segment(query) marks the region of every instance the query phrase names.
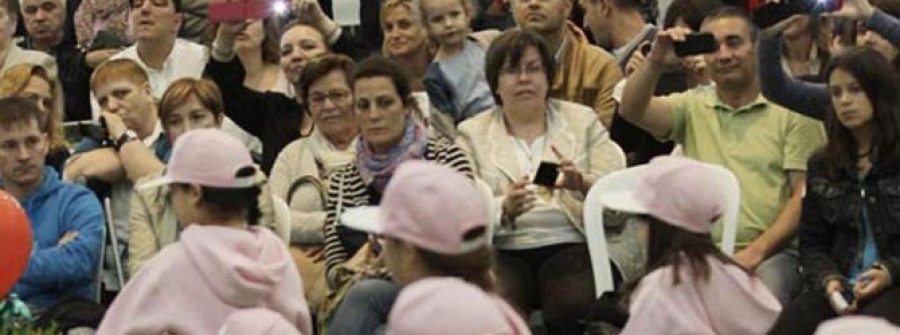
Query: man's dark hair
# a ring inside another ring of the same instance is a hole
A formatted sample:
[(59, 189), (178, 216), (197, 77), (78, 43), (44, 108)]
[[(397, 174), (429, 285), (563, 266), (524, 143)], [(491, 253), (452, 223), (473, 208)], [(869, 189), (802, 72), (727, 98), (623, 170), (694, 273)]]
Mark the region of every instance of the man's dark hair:
[(668, 29), (674, 27), (678, 19), (681, 19), (688, 27), (694, 31), (699, 31), (703, 21), (710, 13), (723, 6), (723, 3), (718, 0), (674, 0), (666, 12), (663, 24), (664, 29)]
[(750, 33), (751, 42), (755, 43), (758, 39), (759, 31), (748, 12), (742, 8), (733, 6), (724, 6), (716, 9), (709, 13), (703, 21), (705, 23), (721, 19), (731, 18), (738, 19), (744, 22)]
[(17, 97), (0, 98), (0, 129), (9, 127), (13, 125), (18, 125), (27, 124), (34, 120), (42, 132), (46, 132), (46, 123), (42, 122), (45, 114), (41, 111), (33, 100), (27, 98)]
[(545, 41), (538, 34), (526, 29), (514, 29), (504, 33), (491, 43), (486, 55), (485, 68), (485, 74), (495, 102), (502, 107), (503, 103), (497, 91), (500, 72), (504, 65), (508, 62), (509, 64), (518, 65), (526, 50), (530, 47), (535, 47), (540, 55), (545, 72), (546, 78), (548, 83), (552, 83), (556, 69), (556, 65), (553, 54)]

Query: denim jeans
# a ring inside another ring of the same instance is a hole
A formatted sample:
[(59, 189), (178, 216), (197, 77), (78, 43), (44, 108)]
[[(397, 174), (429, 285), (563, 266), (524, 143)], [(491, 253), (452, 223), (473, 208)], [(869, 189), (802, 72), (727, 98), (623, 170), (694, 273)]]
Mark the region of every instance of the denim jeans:
[(390, 281), (379, 279), (366, 279), (357, 283), (350, 288), (337, 310), (329, 326), (329, 334), (338, 335), (370, 335), (382, 332), (387, 322), (390, 311), (400, 291), (400, 286)]
[(767, 287), (780, 302), (783, 306), (787, 306), (802, 287), (802, 279), (799, 270), (799, 261), (797, 252), (793, 250), (784, 250), (771, 256), (760, 263), (755, 270), (755, 274)]

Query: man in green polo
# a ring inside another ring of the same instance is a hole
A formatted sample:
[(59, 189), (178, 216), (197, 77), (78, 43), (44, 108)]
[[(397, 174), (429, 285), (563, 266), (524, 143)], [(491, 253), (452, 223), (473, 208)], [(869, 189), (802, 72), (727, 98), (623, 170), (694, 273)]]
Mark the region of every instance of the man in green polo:
[[(725, 7), (711, 13), (703, 22), (700, 31), (712, 33), (718, 43), (718, 50), (703, 56), (715, 84), (663, 97), (653, 97), (652, 94), (661, 74), (682, 61), (674, 53), (673, 41), (683, 41), (689, 30), (675, 28), (659, 33), (648, 59), (630, 78), (624, 92), (619, 112), (624, 118), (662, 139), (674, 140), (682, 145), (685, 156), (701, 161), (726, 166), (737, 176), (741, 187), (741, 198), (735, 259), (740, 264), (757, 275), (785, 305), (800, 286), (797, 255), (792, 240), (799, 226), (807, 158), (825, 142), (824, 129), (820, 123), (766, 100), (761, 93), (757, 73), (756, 50), (757, 29), (744, 11), (732, 7)], [(720, 227), (713, 232), (715, 238), (722, 236)]]

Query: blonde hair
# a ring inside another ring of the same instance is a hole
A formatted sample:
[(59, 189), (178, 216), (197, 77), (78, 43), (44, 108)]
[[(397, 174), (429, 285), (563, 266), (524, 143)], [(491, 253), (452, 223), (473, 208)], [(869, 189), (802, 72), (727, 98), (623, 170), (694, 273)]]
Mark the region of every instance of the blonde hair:
[(47, 82), (54, 105), (51, 110), (43, 113), (40, 122), (40, 126), (41, 130), (47, 133), (48, 138), (51, 148), (68, 148), (69, 144), (65, 138), (62, 125), (63, 121), (63, 110), (64, 104), (61, 84), (55, 77), (51, 76), (45, 68), (39, 65), (23, 63), (9, 68), (0, 77), (0, 98), (19, 97), (32, 78), (37, 77)]
[[(405, 8), (410, 12), (410, 16), (419, 23), (421, 27), (425, 32), (425, 46), (429, 59), (431, 59), (436, 51), (436, 42), (429, 36), (423, 17), (419, 0), (385, 0), (382, 4), (380, 11), (380, 23), (383, 32), (385, 27), (387, 14), (390, 11), (400, 8)], [(382, 54), (387, 57), (392, 57), (396, 56), (388, 53), (388, 45), (389, 41), (385, 38), (382, 44)]]
[(91, 91), (96, 90), (100, 84), (124, 79), (139, 86), (149, 83), (149, 77), (143, 68), (138, 64), (132, 60), (128, 59), (115, 59), (103, 63), (96, 68), (90, 79)]
[[(469, 22), (467, 22), (471, 31), (471, 20), (474, 20), (477, 13), (476, 8), (472, 0), (458, 0), (462, 6), (465, 13), (469, 18)], [(427, 12), (425, 9), (425, 3), (429, 0), (418, 0), (419, 4), (419, 10), (421, 21), (427, 30)]]

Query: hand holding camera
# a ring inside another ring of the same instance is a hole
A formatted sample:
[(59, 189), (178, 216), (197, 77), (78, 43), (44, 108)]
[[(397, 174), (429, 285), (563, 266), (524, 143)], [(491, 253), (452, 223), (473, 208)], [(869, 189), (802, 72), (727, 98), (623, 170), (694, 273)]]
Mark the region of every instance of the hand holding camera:
[(681, 58), (691, 56), (705, 54), (715, 52), (718, 48), (718, 44), (714, 36), (710, 33), (703, 32), (699, 33), (692, 33), (689, 29), (678, 27), (674, 27), (661, 32), (657, 34), (655, 42), (647, 57), (650, 62), (656, 64), (669, 68), (675, 68), (681, 64)]
[(874, 14), (874, 7), (866, 0), (843, 0), (839, 9), (826, 15), (830, 17), (838, 18), (861, 21), (866, 21)]

